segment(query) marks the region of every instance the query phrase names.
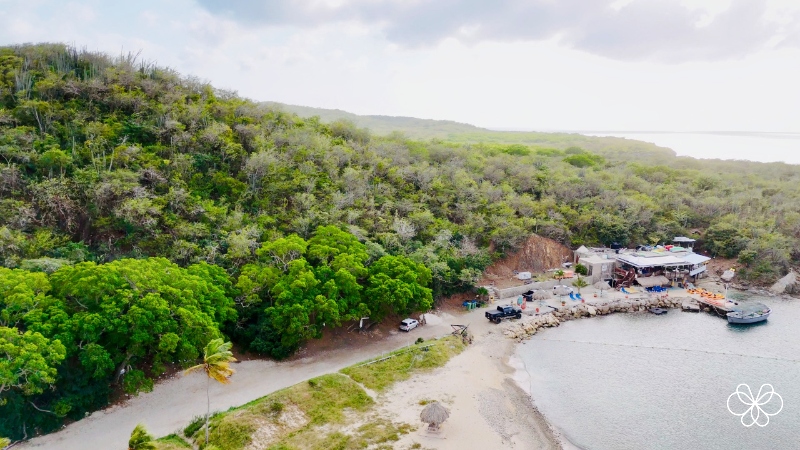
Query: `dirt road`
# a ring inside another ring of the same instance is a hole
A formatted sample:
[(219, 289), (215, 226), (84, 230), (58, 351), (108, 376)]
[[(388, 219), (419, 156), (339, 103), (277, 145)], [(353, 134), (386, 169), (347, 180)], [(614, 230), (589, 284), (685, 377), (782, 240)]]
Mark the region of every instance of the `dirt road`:
[[(199, 373), (187, 376), (176, 375), (173, 379), (157, 384), (152, 392), (140, 395), (130, 400), (126, 404), (95, 412), (91, 416), (72, 424), (57, 432), (35, 438), (14, 448), (25, 449), (81, 450), (88, 449), (125, 450), (131, 432), (138, 423), (143, 423), (154, 436), (162, 436), (172, 433), (186, 426), (194, 416), (206, 414), (205, 390), (207, 379)], [(450, 323), (482, 323), (483, 310), (479, 309), (456, 318), (446, 313), (442, 313), (423, 327), (408, 333), (398, 333), (379, 340), (371, 341), (362, 346), (329, 351), (298, 360), (278, 363), (271, 361), (245, 361), (234, 365), (237, 371), (230, 384), (225, 386), (214, 383), (210, 386), (211, 410), (225, 410), (233, 406), (241, 405), (278, 390), (317, 376), (336, 371), (348, 366), (409, 344), (418, 337), (429, 338), (442, 336), (451, 332)]]

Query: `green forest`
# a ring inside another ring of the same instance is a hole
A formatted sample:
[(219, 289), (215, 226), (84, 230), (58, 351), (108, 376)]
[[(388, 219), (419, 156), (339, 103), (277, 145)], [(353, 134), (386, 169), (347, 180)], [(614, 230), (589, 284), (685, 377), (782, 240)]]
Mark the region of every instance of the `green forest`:
[(800, 166), (679, 158), (669, 150), (625, 140), (561, 134), (476, 133), (452, 139), (414, 139), (399, 131), (377, 136), (345, 120), (322, 121), (319, 117), (302, 118), (273, 105), (260, 104), (128, 54), (114, 57), (57, 44), (0, 46), (0, 351), (0, 435), (19, 439), (47, 432), (108, 404), (114, 393), (147, 391), (169, 367), (191, 367), (211, 338), (231, 339), (238, 349), (278, 359), (288, 357), (306, 341), (365, 316), (377, 320), (428, 310), (442, 297), (472, 289), (486, 267), (535, 233), (569, 245), (654, 244), (682, 235), (695, 237), (710, 254), (739, 260), (745, 281), (770, 283), (800, 261)]

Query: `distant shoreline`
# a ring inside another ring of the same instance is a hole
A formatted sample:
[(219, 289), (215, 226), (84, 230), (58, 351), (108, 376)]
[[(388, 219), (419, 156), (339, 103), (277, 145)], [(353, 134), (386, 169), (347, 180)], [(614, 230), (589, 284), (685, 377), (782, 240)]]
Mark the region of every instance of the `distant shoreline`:
[(602, 137), (617, 134), (645, 134), (643, 135), (653, 134), (700, 135), (733, 136), (736, 137), (752, 137), (781, 138), (800, 139), (800, 131), (796, 132), (786, 131), (685, 131), (663, 130), (561, 130), (539, 129), (523, 129), (496, 127), (486, 128), (491, 131), (508, 132), (531, 133), (537, 132), (542, 133), (554, 133), (577, 134)]

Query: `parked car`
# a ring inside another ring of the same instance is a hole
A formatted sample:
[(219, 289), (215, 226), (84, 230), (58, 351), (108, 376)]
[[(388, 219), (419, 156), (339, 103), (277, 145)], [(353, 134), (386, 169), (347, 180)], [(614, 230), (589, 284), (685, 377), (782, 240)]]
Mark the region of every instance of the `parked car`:
[(407, 318), (402, 321), (399, 327), (401, 331), (405, 331), (408, 332), (415, 328), (419, 325), (419, 323), (416, 319)]

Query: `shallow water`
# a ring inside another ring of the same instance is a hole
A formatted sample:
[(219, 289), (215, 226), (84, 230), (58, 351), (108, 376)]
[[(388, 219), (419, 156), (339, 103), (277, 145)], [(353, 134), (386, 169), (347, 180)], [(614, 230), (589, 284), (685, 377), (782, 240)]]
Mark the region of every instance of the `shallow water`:
[[(648, 313), (620, 314), (568, 322), (559, 327), (542, 331), (516, 349), (530, 376), (530, 391), (537, 408), (576, 445), (586, 449), (800, 449), (800, 300), (754, 299), (769, 305), (773, 311), (767, 323), (748, 326), (730, 326), (724, 319), (707, 313), (685, 313), (675, 309), (660, 317)], [(756, 394), (762, 384), (769, 383), (783, 399), (784, 407), (780, 413), (770, 417), (769, 425), (745, 427), (728, 409), (727, 400), (741, 382), (748, 384)]]

